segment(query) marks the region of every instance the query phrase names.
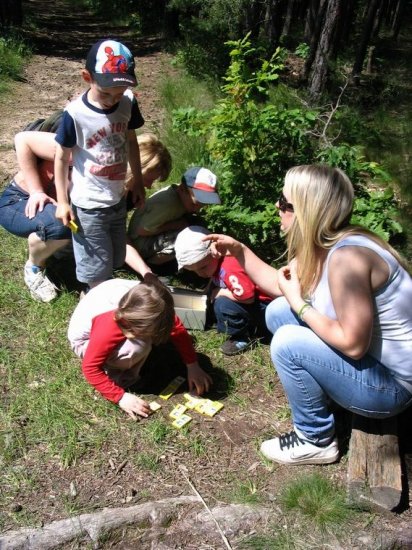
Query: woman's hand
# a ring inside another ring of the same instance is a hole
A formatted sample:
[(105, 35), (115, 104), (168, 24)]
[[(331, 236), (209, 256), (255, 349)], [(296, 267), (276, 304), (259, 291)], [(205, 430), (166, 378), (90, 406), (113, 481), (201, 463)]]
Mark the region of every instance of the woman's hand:
[(278, 284), (281, 291), (287, 300), (292, 309), (298, 312), (304, 302), (302, 297), (300, 281), (299, 281), (297, 273), (297, 266), (296, 262), (292, 262), (290, 265), (282, 267), (278, 271)]
[(29, 198), (27, 202), (25, 210), (25, 214), (29, 219), (33, 219), (36, 215), (37, 211), (42, 212), (46, 204), (49, 203), (56, 205), (58, 203), (44, 192), (39, 191), (34, 193), (30, 194)]
[(219, 234), (210, 234), (205, 236), (202, 240), (211, 242), (211, 252), (213, 257), (221, 257), (227, 255), (238, 257), (242, 252), (242, 243), (241, 243), (233, 238), (225, 235)]
[(133, 394), (126, 392), (119, 401), (118, 404), (131, 418), (135, 420), (137, 419), (136, 414), (145, 418), (149, 416), (151, 411), (147, 402)]
[(196, 393), (197, 395), (201, 395), (209, 390), (212, 385), (212, 380), (210, 376), (204, 372), (197, 362), (187, 365), (187, 374), (189, 390), (190, 393)]

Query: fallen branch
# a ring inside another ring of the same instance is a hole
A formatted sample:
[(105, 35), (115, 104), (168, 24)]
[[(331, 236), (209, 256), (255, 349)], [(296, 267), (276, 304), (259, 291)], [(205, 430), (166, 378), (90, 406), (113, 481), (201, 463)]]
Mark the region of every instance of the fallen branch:
[(219, 534), (227, 540), (223, 530), (233, 536), (254, 531), (259, 523), (267, 523), (269, 517), (273, 517), (273, 511), (257, 506), (249, 506), (237, 504), (217, 506), (210, 510), (200, 496), (200, 499), (208, 512), (189, 511), (185, 510), (185, 520), (179, 520), (180, 512), (184, 506), (192, 505), (199, 506), (199, 496), (195, 489), (197, 496), (184, 496), (159, 500), (124, 508), (106, 508), (99, 512), (81, 515), (63, 520), (55, 521), (40, 528), (25, 528), (0, 535), (0, 550), (50, 550), (74, 540), (88, 539), (97, 547), (101, 536), (126, 525), (134, 526), (138, 529), (144, 530), (144, 536), (146, 540), (157, 540), (160, 535), (163, 541), (168, 536), (174, 539), (180, 533), (195, 532), (198, 542), (200, 536), (210, 537), (213, 523), (219, 525)]
[(220, 527), (220, 526), (215, 517), (208, 506), (203, 498), (197, 490), (186, 474), (185, 469), (186, 468), (180, 467), (180, 470), (183, 476), (186, 480), (194, 492), (198, 497), (208, 512), (210, 516), (215, 524), (219, 532), (226, 547), (230, 550), (233, 550), (227, 538)]
[(184, 505), (191, 504), (198, 501), (197, 497), (191, 496), (183, 496), (181, 497), (165, 499), (125, 508), (106, 508), (97, 513), (84, 514), (64, 520), (55, 521), (41, 528), (25, 528), (5, 534), (0, 537), (0, 549), (5, 550), (17, 550), (30, 548), (30, 550), (48, 550), (69, 542), (76, 538), (89, 537), (93, 542), (97, 543), (101, 535), (126, 524), (148, 524), (152, 526), (158, 526), (167, 525), (172, 517), (176, 515), (176, 509)]

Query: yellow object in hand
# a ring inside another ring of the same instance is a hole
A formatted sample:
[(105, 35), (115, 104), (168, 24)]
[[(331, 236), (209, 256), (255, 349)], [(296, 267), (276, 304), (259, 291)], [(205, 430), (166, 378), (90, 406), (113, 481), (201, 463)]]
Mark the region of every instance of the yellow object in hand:
[(68, 224), (69, 228), (71, 229), (73, 233), (77, 233), (78, 231), (78, 227), (76, 223), (72, 220), (70, 220)]

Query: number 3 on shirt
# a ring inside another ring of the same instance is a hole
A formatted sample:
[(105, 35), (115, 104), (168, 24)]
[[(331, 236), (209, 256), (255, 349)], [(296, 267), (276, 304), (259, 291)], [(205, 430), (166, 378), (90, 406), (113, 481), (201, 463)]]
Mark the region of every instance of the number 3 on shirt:
[(243, 295), (244, 291), (244, 290), (238, 279), (236, 275), (229, 275), (228, 279), (231, 285), (231, 291), (235, 296), (239, 297)]

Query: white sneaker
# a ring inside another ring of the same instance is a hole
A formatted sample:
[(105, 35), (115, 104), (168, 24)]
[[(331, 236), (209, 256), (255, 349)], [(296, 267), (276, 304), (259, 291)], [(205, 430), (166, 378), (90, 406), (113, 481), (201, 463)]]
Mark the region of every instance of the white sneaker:
[(339, 456), (337, 440), (335, 437), (327, 446), (317, 446), (299, 437), (295, 430), (273, 439), (269, 440), (263, 442), (260, 449), (263, 455), (269, 459), (284, 464), (327, 464), (335, 462)]
[(30, 262), (26, 262), (24, 270), (24, 280), (30, 291), (32, 298), (41, 302), (48, 303), (57, 297), (57, 290), (54, 284), (48, 279), (43, 270), (36, 266), (33, 266)]

